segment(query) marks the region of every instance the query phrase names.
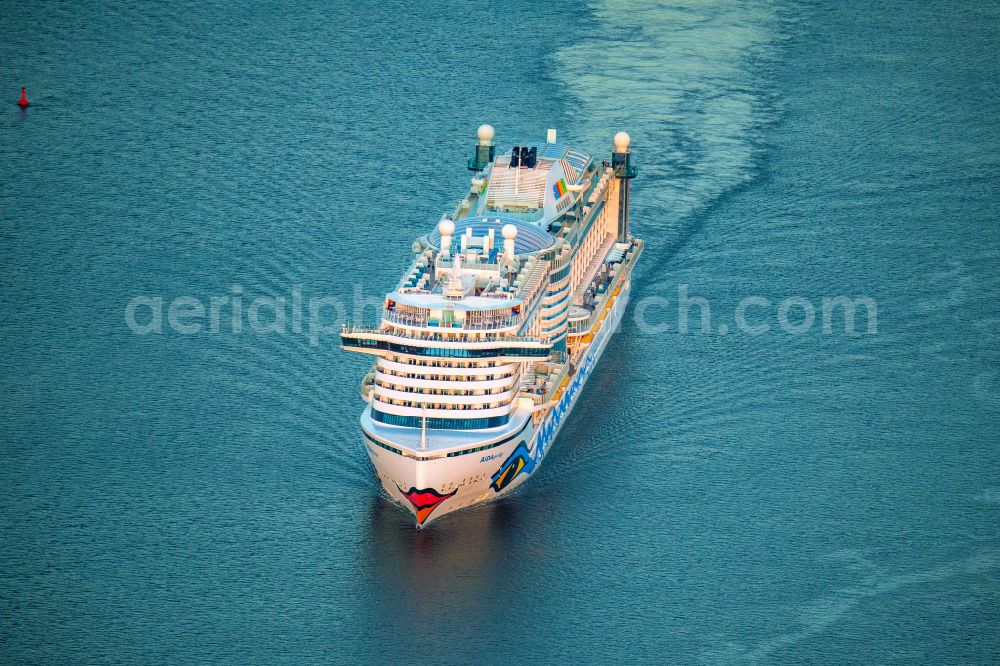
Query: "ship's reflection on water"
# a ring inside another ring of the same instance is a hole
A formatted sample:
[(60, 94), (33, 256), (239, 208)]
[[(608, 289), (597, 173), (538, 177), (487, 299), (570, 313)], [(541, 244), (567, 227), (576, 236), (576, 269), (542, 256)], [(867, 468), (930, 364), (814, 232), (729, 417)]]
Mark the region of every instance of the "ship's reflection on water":
[(369, 538), (365, 547), (373, 600), (385, 612), (391, 612), (395, 621), (411, 622), (424, 627), (428, 618), (482, 611), (484, 601), (497, 598), (510, 583), (505, 575), (523, 537), (521, 503), (516, 495), (496, 502), (488, 503), (451, 514), (421, 530), (414, 528), (412, 516), (381, 496), (373, 499), (370, 510)]

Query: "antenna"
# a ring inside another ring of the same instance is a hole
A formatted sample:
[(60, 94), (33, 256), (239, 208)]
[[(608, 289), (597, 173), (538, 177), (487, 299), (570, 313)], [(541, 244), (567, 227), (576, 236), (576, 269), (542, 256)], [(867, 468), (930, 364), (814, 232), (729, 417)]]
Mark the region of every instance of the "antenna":
[(462, 254), (455, 254), (453, 267), (449, 275), (445, 293), (446, 298), (456, 299), (460, 299), (465, 293), (462, 276)]

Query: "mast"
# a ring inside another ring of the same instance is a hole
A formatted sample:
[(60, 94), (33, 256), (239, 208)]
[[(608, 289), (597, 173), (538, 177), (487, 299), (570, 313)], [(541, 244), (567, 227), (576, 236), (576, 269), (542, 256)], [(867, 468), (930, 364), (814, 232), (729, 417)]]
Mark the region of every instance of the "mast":
[(422, 421), (421, 442), (420, 446), (422, 450), (426, 450), (427, 446), (426, 409), (426, 404), (422, 404)]
[(636, 167), (632, 166), (630, 156), (630, 136), (625, 132), (617, 132), (614, 137), (614, 151), (612, 159), (612, 165), (615, 177), (619, 179), (620, 184), (619, 189), (618, 243), (628, 243), (629, 231), (629, 206), (630, 180), (636, 176)]

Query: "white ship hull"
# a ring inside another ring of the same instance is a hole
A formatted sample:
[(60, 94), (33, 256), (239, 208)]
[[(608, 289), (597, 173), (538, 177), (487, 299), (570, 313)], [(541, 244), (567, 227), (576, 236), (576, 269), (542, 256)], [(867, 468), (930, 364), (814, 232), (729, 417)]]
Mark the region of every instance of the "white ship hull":
[(585, 384), (613, 334), (617, 331), (630, 297), (630, 275), (622, 278), (622, 287), (615, 301), (609, 305), (608, 314), (579, 363), (577, 370), (557, 402), (549, 408), (536, 427), (529, 413), (522, 414), (514, 436), (504, 443), (479, 453), (425, 460), (395, 452), (377, 445), (365, 429), (366, 418), (362, 416), (362, 428), (365, 433), (365, 448), (385, 491), (391, 499), (413, 514), (418, 527), (425, 526), (433, 520), (463, 508), (497, 499), (512, 492), (537, 471), (574, 406)]

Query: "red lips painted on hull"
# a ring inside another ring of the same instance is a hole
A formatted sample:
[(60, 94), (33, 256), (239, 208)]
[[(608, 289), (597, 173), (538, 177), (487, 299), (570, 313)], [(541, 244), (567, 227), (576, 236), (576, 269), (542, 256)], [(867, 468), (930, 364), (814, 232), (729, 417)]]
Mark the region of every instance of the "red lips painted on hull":
[(432, 512), (443, 502), (453, 496), (457, 493), (457, 489), (447, 494), (442, 494), (431, 488), (419, 490), (412, 486), (408, 491), (404, 491), (397, 486), (402, 494), (411, 504), (415, 509), (418, 527), (422, 525)]

